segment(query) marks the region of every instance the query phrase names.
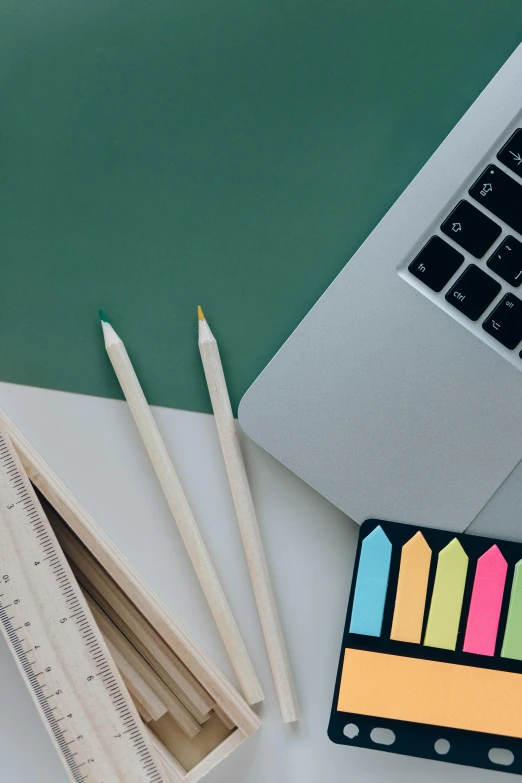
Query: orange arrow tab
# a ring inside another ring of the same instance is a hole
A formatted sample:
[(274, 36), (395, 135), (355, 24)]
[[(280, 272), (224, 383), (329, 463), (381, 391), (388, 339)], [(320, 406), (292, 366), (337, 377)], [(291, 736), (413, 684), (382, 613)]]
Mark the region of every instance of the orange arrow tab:
[(417, 532), (402, 548), (398, 583), (390, 638), (394, 640), (420, 644), (425, 607), (428, 582), (432, 552), (421, 532)]

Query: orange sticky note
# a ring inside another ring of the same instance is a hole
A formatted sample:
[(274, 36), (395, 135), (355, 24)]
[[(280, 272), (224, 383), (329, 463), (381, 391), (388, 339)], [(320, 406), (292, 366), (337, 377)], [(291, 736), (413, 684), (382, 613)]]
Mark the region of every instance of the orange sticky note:
[(516, 673), (406, 657), (353, 649), (345, 649), (344, 660), (337, 710), (356, 714), (435, 725), (522, 738), (522, 676)]
[(426, 600), (426, 596), (432, 552), (421, 532), (417, 532), (402, 548), (398, 582), (391, 633), (390, 638), (395, 640), (420, 644)]

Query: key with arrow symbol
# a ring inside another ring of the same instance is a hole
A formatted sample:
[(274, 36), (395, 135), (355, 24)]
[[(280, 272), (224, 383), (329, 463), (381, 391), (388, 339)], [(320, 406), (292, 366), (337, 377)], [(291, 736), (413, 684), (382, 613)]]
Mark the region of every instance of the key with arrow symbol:
[[(461, 200), (440, 226), (442, 233), (451, 238), (454, 242), (470, 252), (476, 258), (482, 258), (501, 233), (500, 227), (485, 214), (466, 200)], [(484, 181), (491, 178), (483, 173), (479, 185), (479, 190), (483, 185)], [(495, 192), (487, 191), (487, 198), (489, 207), (489, 200), (495, 196)], [(496, 192), (496, 180), (492, 181), (492, 190)], [(483, 201), (482, 195), (479, 201)]]
[(522, 129), (518, 128), (512, 135), (497, 154), (497, 158), (508, 168), (522, 178)]

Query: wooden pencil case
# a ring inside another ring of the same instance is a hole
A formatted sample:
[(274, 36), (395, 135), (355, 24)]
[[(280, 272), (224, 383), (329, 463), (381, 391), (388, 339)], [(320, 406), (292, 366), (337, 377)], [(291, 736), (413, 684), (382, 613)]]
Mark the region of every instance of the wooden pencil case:
[[(67, 537), (71, 545), (63, 547), (82, 586), (91, 595), (96, 592), (87, 577), (71, 558), (70, 547), (76, 547), (81, 556), (88, 555), (88, 566), (82, 570), (107, 579), (107, 589), (100, 592), (98, 600), (107, 604), (114, 592), (116, 603), (119, 596), (125, 596), (129, 606), (142, 619), (158, 645), (180, 663), (180, 669), (193, 684), (193, 712), (198, 719), (197, 731), (190, 731), (190, 724), (182, 730), (169, 713), (156, 720), (150, 714), (144, 724), (157, 753), (157, 758), (169, 783), (195, 783), (259, 728), (261, 721), (234, 687), (161, 601), (108, 537), (9, 419), (0, 411), (0, 421), (7, 431), (32, 483), (51, 508), (50, 520), (54, 527), (62, 528), (61, 544)], [(105, 605), (105, 610), (109, 612), (112, 607)], [(139, 646), (141, 641), (136, 638), (135, 643)], [(145, 716), (145, 709), (139, 713)]]

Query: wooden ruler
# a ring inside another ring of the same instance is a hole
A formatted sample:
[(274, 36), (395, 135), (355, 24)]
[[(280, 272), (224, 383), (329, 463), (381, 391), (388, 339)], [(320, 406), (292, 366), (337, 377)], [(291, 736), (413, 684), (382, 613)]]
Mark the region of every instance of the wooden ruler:
[(72, 781), (77, 783), (164, 783), (141, 722), (36, 495), (5, 430), (0, 427), (0, 627)]

